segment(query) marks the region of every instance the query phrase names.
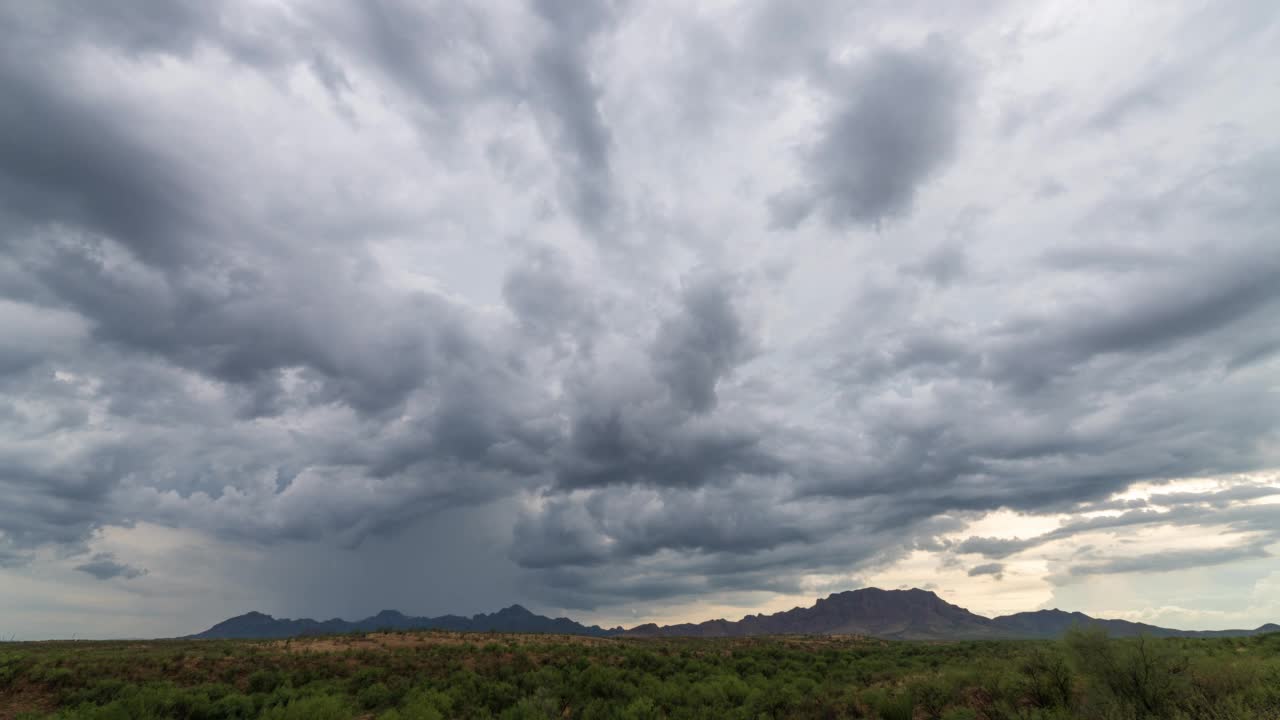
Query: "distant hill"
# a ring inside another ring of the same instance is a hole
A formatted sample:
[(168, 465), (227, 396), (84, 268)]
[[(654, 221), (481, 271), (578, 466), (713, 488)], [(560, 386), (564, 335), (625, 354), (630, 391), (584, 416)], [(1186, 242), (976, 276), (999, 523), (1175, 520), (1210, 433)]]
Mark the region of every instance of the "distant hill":
[(471, 616), (411, 617), (389, 610), (359, 621), (298, 619), (278, 619), (255, 611), (233, 618), (191, 637), (198, 638), (276, 638), (337, 633), (426, 629), (570, 634), (600, 637), (731, 637), (796, 634), (824, 635), (851, 634), (902, 640), (929, 640), (1057, 638), (1073, 627), (1102, 627), (1112, 636), (1211, 637), (1245, 636), (1280, 631), (1274, 622), (1252, 630), (1184, 631), (1122, 620), (1092, 618), (1082, 613), (1051, 609), (988, 618), (943, 600), (934, 593), (922, 589), (892, 590), (868, 588), (832, 594), (810, 606), (767, 615), (749, 615), (735, 622), (724, 619), (664, 626), (645, 624), (627, 630), (585, 626), (567, 618), (547, 618), (515, 605), (493, 613)]
[(336, 619), (321, 621), (309, 619), (277, 619), (259, 612), (252, 612), (229, 619), (191, 637), (209, 639), (284, 638), (311, 635), (336, 634), (385, 630), (420, 630), (431, 629), (470, 632), (511, 632), (565, 634), (603, 637), (621, 632), (621, 628), (608, 630), (595, 626), (585, 626), (567, 618), (551, 618), (535, 614), (520, 605), (513, 605), (491, 614), (480, 614), (470, 617), (451, 615), (436, 617), (412, 617), (393, 610), (385, 610), (371, 617), (355, 621)]
[(665, 626), (643, 625), (624, 631), (624, 637), (669, 637), (674, 636), (729, 637), (772, 634), (859, 634), (888, 639), (943, 640), (980, 639), (1055, 638), (1073, 627), (1103, 627), (1112, 636), (1135, 636), (1143, 633), (1154, 636), (1216, 637), (1253, 635), (1280, 630), (1278, 626), (1269, 624), (1253, 630), (1184, 631), (1122, 620), (1096, 619), (1082, 613), (1053, 610), (1026, 612), (992, 618), (981, 616), (945, 601), (932, 592), (918, 589), (896, 590), (867, 588), (833, 594), (807, 608), (798, 608), (770, 615), (749, 615), (738, 621), (714, 620), (701, 623)]
[(1147, 624), (1115, 619), (1097, 619), (1079, 612), (1068, 612), (1056, 609), (1019, 613), (995, 618), (991, 621), (1013, 636), (1029, 638), (1057, 638), (1074, 626), (1101, 627), (1114, 637), (1131, 637), (1144, 634), (1156, 637), (1226, 637), (1245, 636), (1280, 631), (1280, 627), (1273, 623), (1264, 625), (1252, 630), (1244, 629), (1234, 629), (1215, 631), (1191, 631), (1166, 628)]
[(634, 637), (679, 636), (723, 637), (775, 634), (855, 634), (894, 639), (980, 638), (999, 636), (991, 620), (946, 602), (933, 593), (922, 590), (886, 590), (868, 588), (834, 594), (807, 608), (798, 608), (769, 615), (749, 615), (736, 622), (721, 619), (701, 623), (665, 626), (643, 625), (627, 631), (623, 635)]

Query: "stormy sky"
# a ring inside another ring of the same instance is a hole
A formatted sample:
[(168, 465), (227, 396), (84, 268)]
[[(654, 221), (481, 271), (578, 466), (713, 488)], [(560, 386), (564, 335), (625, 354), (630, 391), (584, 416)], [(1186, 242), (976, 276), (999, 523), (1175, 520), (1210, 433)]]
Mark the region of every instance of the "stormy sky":
[(1280, 619), (1280, 16), (1269, 0), (1169, 3), (689, 2), (165, 1), (80, 2), (0, 0), (0, 635), (24, 638), (184, 635), (246, 610), (311, 617), (488, 612), (511, 603), (608, 625), (693, 620), (785, 609), (845, 588), (920, 586), (983, 614), (1056, 607), (1189, 628), (1249, 627)]

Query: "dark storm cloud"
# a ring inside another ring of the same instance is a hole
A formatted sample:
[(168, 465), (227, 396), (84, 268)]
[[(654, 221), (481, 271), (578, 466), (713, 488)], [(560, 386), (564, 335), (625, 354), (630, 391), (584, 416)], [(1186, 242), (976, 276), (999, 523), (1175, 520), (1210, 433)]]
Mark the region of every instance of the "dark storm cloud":
[[(669, 488), (640, 494), (619, 487), (595, 491), (582, 503), (578, 527), (599, 553), (588, 562), (575, 560), (540, 569), (533, 591), (544, 601), (566, 607), (593, 609), (629, 602), (704, 598), (708, 593), (761, 591), (803, 593), (808, 573), (842, 574), (884, 566), (902, 558), (937, 533), (955, 530), (954, 522), (932, 520), (880, 530), (864, 522), (875, 511), (864, 508), (834, 507), (829, 503), (798, 504), (779, 499), (772, 490), (697, 492)], [(522, 563), (558, 550), (564, 553), (563, 546), (543, 545), (550, 527), (518, 536), (516, 559)], [(526, 516), (527, 530), (540, 528), (540, 516)], [(667, 536), (678, 539), (668, 547)]]
[[(6, 96), (21, 100), (0, 108), (0, 215), (7, 258), (24, 271), (25, 283), (5, 283), (0, 292), (18, 301), (16, 313), (68, 313), (87, 322), (90, 342), (81, 356), (67, 355), (68, 342), (30, 346), (20, 362), (6, 363), (6, 371), (45, 373), (39, 385), (23, 376), (31, 400), (67, 412), (86, 401), (100, 402), (136, 440), (80, 428), (85, 445), (54, 458), (33, 456), (40, 434), (32, 433), (32, 451), (0, 450), (0, 485), (8, 498), (0, 515), (8, 540), (23, 546), (85, 542), (94, 528), (142, 515), (179, 525), (203, 526), (220, 535), (266, 541), (339, 537), (349, 542), (402, 525), (432, 508), (483, 501), (518, 488), (508, 475), (538, 472), (551, 442), (528, 407), (507, 347), (479, 338), (475, 318), (440, 296), (381, 288), (359, 249), (339, 255), (324, 245), (326, 234), (345, 233), (304, 219), (284, 234), (243, 200), (288, 205), (278, 189), (234, 193), (201, 148), (179, 148), (168, 140), (166, 120), (119, 98), (86, 93), (68, 52), (37, 64), (30, 37), (5, 48), (0, 78)], [(14, 22), (53, 37), (130, 55), (158, 52), (187, 53), (200, 41), (218, 45), (242, 60), (266, 57), (227, 35), (210, 12), (178, 13), (173, 35), (161, 37), (128, 17), (147, 9), (126, 4), (97, 12), (64, 13), (55, 6), (28, 9)], [(360, 452), (343, 452), (344, 442), (234, 431), (236, 422), (325, 408), (349, 408), (364, 418)], [(441, 399), (432, 411), (418, 413), (414, 438), (391, 423), (420, 390)], [(42, 363), (60, 359), (62, 369), (95, 378), (93, 394), (65, 393)], [(203, 380), (221, 385), (226, 401), (184, 402)], [(353, 492), (341, 486), (373, 476), (381, 489)], [(276, 478), (265, 495), (249, 487), (258, 477)], [(419, 472), (434, 481), (413, 482)], [(327, 466), (345, 462), (341, 474)]]
[(584, 410), (574, 418), (562, 456), (558, 461), (557, 477), (561, 488), (577, 488), (622, 483), (696, 486), (725, 480), (738, 473), (761, 475), (779, 472), (783, 467), (763, 444), (759, 429), (690, 420), (679, 409), (606, 406)]
[[(600, 609), (633, 607), (645, 613), (672, 599), (695, 600), (712, 596), (724, 598), (725, 594), (770, 592), (796, 594), (805, 592), (805, 587), (796, 576), (771, 572), (761, 573), (741, 572), (719, 576), (700, 576), (693, 572), (673, 568), (673, 573), (656, 577), (652, 575), (628, 576), (613, 574), (602, 577), (597, 568), (583, 570), (568, 568), (546, 572), (546, 584), (533, 590), (540, 601), (571, 610), (591, 611)], [(741, 603), (745, 612), (753, 608), (755, 598)]]
[(805, 165), (810, 185), (774, 198), (772, 205), (775, 224), (793, 228), (812, 211), (821, 211), (833, 225), (874, 225), (909, 212), (919, 187), (944, 166), (953, 154), (959, 133), (966, 81), (957, 60), (934, 44), (910, 51), (881, 49), (859, 67), (836, 101), (840, 106), (822, 129), (822, 139), (810, 150)]
[[(290, 368), (307, 368), (319, 382), (313, 387), (316, 402), (345, 402), (365, 413), (376, 413), (392, 408), (423, 382), (437, 364), (462, 360), (474, 350), (453, 308), (432, 296), (380, 297), (359, 286), (359, 279), (317, 257), (309, 268), (304, 259), (290, 268), (247, 267), (234, 257), (223, 258), (230, 268), (200, 272), (184, 266), (158, 275), (101, 260), (102, 243), (86, 242), (35, 250), (31, 264), (52, 292), (94, 321), (93, 334), (99, 341), (161, 356), (176, 364), (257, 391), (249, 414), (270, 414), (280, 372)], [(319, 288), (309, 280), (310, 273), (328, 273), (337, 284)], [(362, 316), (387, 311), (387, 320), (377, 324), (361, 323)], [(223, 288), (210, 287), (209, 274), (222, 274)], [(178, 222), (168, 226), (172, 233), (186, 232), (186, 226)]]
[(167, 265), (192, 256), (200, 239), (207, 239), (213, 220), (206, 214), (204, 203), (188, 175), (182, 171), (177, 160), (128, 132), (127, 119), (109, 114), (106, 109), (65, 94), (59, 78), (42, 76), (35, 68), (13, 57), (19, 50), (9, 47), (0, 66), (0, 92), (10, 99), (0, 111), (0, 220), (8, 226), (4, 242), (12, 243), (25, 227), (68, 222), (117, 239), (145, 262)]
[(651, 351), (657, 376), (666, 386), (674, 403), (694, 413), (704, 413), (714, 408), (716, 401), (716, 385), (723, 376), (744, 359), (749, 349), (749, 340), (732, 304), (728, 288), (723, 281), (706, 280), (695, 282), (685, 288), (682, 298), (682, 312), (666, 320), (660, 328)]
[(734, 307), (733, 278), (722, 276), (698, 276), (688, 279), (676, 308), (659, 323), (646, 355), (627, 359), (646, 363), (610, 367), (604, 358), (593, 359), (569, 386), (571, 402), (567, 437), (555, 454), (555, 473), (559, 489), (632, 484), (693, 487), (722, 482), (739, 475), (768, 475), (784, 469), (764, 442), (765, 429), (747, 418), (725, 419), (714, 414), (718, 386), (750, 354), (751, 336)]
[(112, 553), (96, 553), (86, 562), (76, 566), (75, 569), (93, 576), (99, 580), (107, 580), (116, 578), (133, 579), (146, 575), (148, 571), (118, 561)]
[[(810, 544), (833, 531), (831, 519), (804, 513), (795, 508), (773, 507), (760, 503), (757, 492), (730, 488), (717, 490), (653, 489), (631, 490), (619, 488), (594, 491), (586, 495), (550, 498), (539, 512), (524, 515), (516, 529), (515, 558), (524, 567), (571, 566), (593, 566), (608, 562), (628, 562), (667, 550), (698, 553), (752, 554), (791, 543)], [(556, 555), (574, 547), (575, 556)]]
[[(1084, 500), (1099, 500), (1137, 480), (1246, 471), (1267, 454), (1265, 437), (1274, 437), (1280, 421), (1272, 404), (1247, 390), (1248, 383), (1205, 384), (1197, 375), (1211, 368), (1231, 368), (1239, 349), (1273, 341), (1277, 330), (1265, 320), (1277, 305), (1278, 266), (1248, 238), (1235, 251), (1188, 256), (1143, 254), (1152, 261), (1134, 264), (1132, 254), (1096, 253), (1071, 255), (1069, 269), (1119, 267), (1131, 278), (1099, 286), (1099, 290), (1053, 311), (1033, 314), (1010, 309), (1004, 322), (985, 330), (933, 322), (917, 328), (913, 312), (922, 307), (920, 294), (904, 287), (852, 310), (839, 340), (852, 348), (829, 367), (830, 375), (873, 428), (862, 440), (841, 450), (820, 445), (807, 455), (842, 458), (798, 474), (809, 491), (845, 497), (892, 491), (914, 501), (902, 506), (927, 515), (945, 508), (1065, 510)], [(929, 403), (868, 402), (861, 398), (901, 383), (932, 383)], [(1084, 431), (1078, 420), (1105, 406), (1110, 417), (1105, 430)], [(1186, 386), (1183, 394), (1152, 392), (1158, 378)], [(1127, 399), (1102, 401), (1108, 392)], [(1234, 184), (1249, 176), (1231, 175)]]
[[(149, 139), (148, 119), (135, 108), (82, 101), (73, 95), (69, 77), (10, 55), (0, 69), (0, 81), (7, 96), (21, 99), (0, 111), (1, 206), (13, 227), (8, 241), (59, 227), (73, 227), (85, 233), (83, 239), (24, 243), (14, 250), (50, 294), (94, 321), (93, 335), (101, 341), (161, 355), (178, 364), (272, 395), (276, 373), (285, 367), (307, 366), (327, 379), (321, 394), (374, 413), (398, 403), (426, 372), (429, 343), (441, 348), (465, 345), (446, 336), (429, 341), (408, 322), (361, 340), (369, 350), (342, 349), (330, 332), (334, 313), (352, 312), (357, 306), (310, 282), (308, 274), (333, 272), (324, 256), (294, 257), (290, 269), (260, 266), (237, 252), (239, 243), (268, 240), (266, 228), (238, 221), (242, 210), (216, 197), (217, 178), (207, 177), (175, 151)], [(96, 29), (114, 41), (149, 49), (148, 35), (117, 37), (116, 11), (107, 11)], [(450, 310), (421, 297), (402, 305), (404, 310), (437, 314), (447, 334)], [(311, 317), (299, 317), (298, 291), (312, 294)], [(248, 411), (253, 414), (269, 412), (270, 402), (259, 394)], [(116, 245), (145, 266), (131, 267), (128, 259), (111, 256)], [(372, 303), (353, 276), (347, 291)], [(221, 289), (208, 281), (211, 274), (223, 283)]]
[[(79, 550), (90, 532), (104, 516), (110, 516), (109, 498), (119, 487), (124, 477), (144, 466), (150, 456), (144, 447), (119, 445), (84, 450), (56, 460), (40, 457), (36, 453), (9, 448), (0, 455), (0, 488), (6, 500), (0, 510), (0, 524), (7, 542), (21, 548), (32, 548), (47, 544), (59, 545)], [(44, 435), (38, 430), (28, 427), (23, 434), (38, 439)], [(29, 440), (16, 433), (12, 437), (16, 440)], [(75, 432), (78, 428), (64, 428), (64, 432)]]
[[(361, 448), (291, 441), (283, 447), (268, 438), (212, 452), (219, 442), (206, 434), (198, 456), (181, 468), (189, 441), (137, 454), (131, 468), (109, 463), (79, 484), (89, 501), (37, 495), (41, 510), (7, 523), (25, 543), (80, 541), (97, 524), (117, 521), (123, 509), (103, 501), (119, 492), (122, 476), (153, 477), (173, 468), (189, 501), (130, 490), (130, 510), (177, 524), (198, 524), (226, 537), (265, 541), (335, 537), (346, 543), (402, 525), (428, 507), (480, 501), (519, 486), (510, 479), (543, 471), (556, 434), (515, 408), (520, 381), (472, 337), (464, 318), (449, 304), (425, 295), (381, 296), (361, 287), (363, 278), (296, 244), (274, 248), (291, 262), (281, 266), (250, 246), (280, 242), (223, 200), (186, 191), (210, 182), (159, 147), (143, 144), (144, 128), (110, 124), (114, 108), (103, 106), (108, 130), (69, 123), (60, 132), (64, 140), (41, 151), (70, 168), (72, 150), (104, 167), (96, 173), (43, 176), (20, 167), (14, 179), (72, 199), (17, 205), (32, 228), (70, 221), (101, 238), (17, 248), (49, 298), (91, 319), (93, 338), (102, 345), (145, 354), (229, 385), (243, 418), (267, 417), (327, 404), (347, 405), (378, 423), (422, 389), (440, 397), (431, 414), (399, 433), (363, 435)], [(671, 405), (647, 414), (624, 408), (595, 413), (596, 399), (583, 396), (589, 409), (576, 420), (555, 474), (569, 485), (643, 481), (696, 485), (741, 471), (763, 472), (777, 469), (752, 432), (715, 425), (685, 425), (687, 412), (711, 410), (717, 382), (741, 359), (746, 339), (723, 289), (710, 283), (690, 286), (681, 312), (661, 328), (652, 353), (657, 376), (672, 389)], [(591, 334), (595, 309), (573, 310), (581, 289), (557, 282), (556, 267), (535, 262), (512, 272), (504, 289), (509, 303), (534, 335), (561, 332), (580, 340)], [(423, 96), (449, 96), (450, 88), (434, 81), (432, 65), (404, 43), (386, 42), (381, 60)], [(152, 381), (131, 392), (109, 395), (114, 411), (132, 419), (162, 421), (177, 408), (156, 406), (153, 400), (184, 389)], [(15, 127), (72, 119), (74, 109), (46, 83), (29, 89), (35, 114), (7, 119)], [(579, 156), (599, 170), (607, 165), (605, 136), (591, 121), (567, 120)], [(395, 36), (412, 22), (389, 21), (397, 6), (371, 8), (370, 33)], [(242, 483), (237, 476), (272, 475), (274, 487), (242, 497), (226, 490)], [(581, 67), (560, 66), (559, 92), (583, 92)], [(359, 481), (363, 470), (384, 486), (372, 495), (343, 487)], [(230, 231), (248, 239), (242, 244), (209, 244)], [(564, 29), (575, 41), (585, 41), (589, 26)], [(405, 485), (418, 473), (439, 478), (427, 485)], [(558, 60), (581, 61), (576, 47)], [(21, 483), (27, 493), (42, 486), (35, 480)], [(195, 427), (208, 420), (197, 414), (186, 419)], [(89, 209), (59, 216), (56, 208)], [(121, 213), (123, 207), (146, 208), (146, 212)], [(109, 443), (94, 452), (117, 452)], [(68, 478), (66, 465), (51, 471)], [(356, 471), (334, 472), (333, 463)]]

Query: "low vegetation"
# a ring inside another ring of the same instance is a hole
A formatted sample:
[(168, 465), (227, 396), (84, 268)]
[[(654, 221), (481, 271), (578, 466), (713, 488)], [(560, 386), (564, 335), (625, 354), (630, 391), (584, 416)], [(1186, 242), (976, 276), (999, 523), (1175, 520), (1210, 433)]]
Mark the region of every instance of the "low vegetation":
[(387, 633), (263, 642), (236, 641), (60, 642), (0, 644), (0, 720), (24, 720), (428, 720), (448, 718), (576, 718), (580, 719), (733, 718), (877, 718), (885, 720), (1108, 719), (1280, 719), (1280, 634), (1228, 639), (1110, 639), (1099, 633), (1075, 630), (1062, 641), (888, 642), (863, 638), (787, 637), (741, 639), (595, 639), (558, 636), (437, 633)]

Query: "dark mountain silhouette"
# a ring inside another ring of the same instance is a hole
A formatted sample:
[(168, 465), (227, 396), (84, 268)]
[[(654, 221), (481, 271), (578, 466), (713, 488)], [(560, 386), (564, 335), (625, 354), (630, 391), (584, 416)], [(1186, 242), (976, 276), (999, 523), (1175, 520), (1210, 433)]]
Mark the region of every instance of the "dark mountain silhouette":
[(932, 592), (918, 589), (896, 590), (867, 588), (830, 595), (808, 608), (798, 608), (770, 615), (748, 615), (739, 621), (715, 620), (702, 623), (666, 626), (642, 625), (624, 632), (624, 636), (641, 637), (699, 636), (704, 637), (731, 637), (770, 634), (857, 634), (889, 639), (945, 640), (976, 639), (1056, 638), (1074, 627), (1101, 627), (1113, 636), (1125, 637), (1143, 634), (1160, 637), (1195, 637), (1242, 636), (1273, 632), (1280, 628), (1272, 623), (1253, 630), (1184, 631), (1122, 620), (1096, 619), (1082, 613), (1053, 610), (1026, 612), (992, 618), (981, 616), (945, 601)]
[(520, 605), (513, 605), (491, 614), (480, 614), (470, 617), (451, 615), (436, 617), (412, 617), (393, 610), (384, 610), (373, 616), (357, 621), (334, 619), (323, 621), (308, 619), (277, 619), (259, 612), (252, 612), (226, 620), (191, 638), (275, 638), (388, 630), (422, 630), (429, 629), (471, 632), (483, 632), (487, 631), (584, 635), (601, 637), (619, 633), (621, 628), (608, 630), (595, 626), (585, 626), (567, 618), (550, 618), (535, 614)]
[(1054, 609), (1019, 613), (995, 618), (991, 621), (1013, 636), (1028, 638), (1057, 638), (1074, 626), (1105, 628), (1109, 635), (1117, 637), (1132, 637), (1144, 634), (1155, 637), (1226, 637), (1243, 636), (1280, 631), (1280, 626), (1268, 624), (1253, 630), (1235, 629), (1212, 631), (1187, 631), (1122, 620), (1093, 618), (1082, 613)]
[(922, 590), (886, 590), (868, 588), (834, 594), (807, 608), (798, 608), (770, 615), (748, 615), (736, 623), (721, 619), (701, 623), (666, 626), (644, 625), (626, 631), (623, 635), (635, 637), (678, 636), (727, 637), (773, 634), (855, 634), (897, 639), (977, 638), (1000, 636), (991, 620), (946, 602), (933, 593)]
[(275, 638), (383, 630), (408, 630), (495, 631), (633, 637), (734, 637), (793, 634), (827, 635), (854, 634), (888, 639), (929, 640), (1055, 638), (1074, 627), (1102, 627), (1112, 636), (1203, 637), (1245, 636), (1280, 631), (1280, 625), (1268, 624), (1253, 630), (1184, 631), (1122, 620), (1096, 619), (1082, 613), (1051, 609), (987, 618), (947, 602), (934, 593), (922, 589), (892, 590), (868, 588), (832, 594), (811, 606), (767, 615), (749, 615), (738, 621), (719, 619), (699, 623), (662, 626), (647, 623), (627, 630), (585, 626), (567, 618), (547, 618), (516, 605), (491, 613), (472, 616), (411, 617), (389, 610), (353, 623), (338, 619), (324, 621), (279, 619), (255, 612), (231, 618), (192, 638)]

